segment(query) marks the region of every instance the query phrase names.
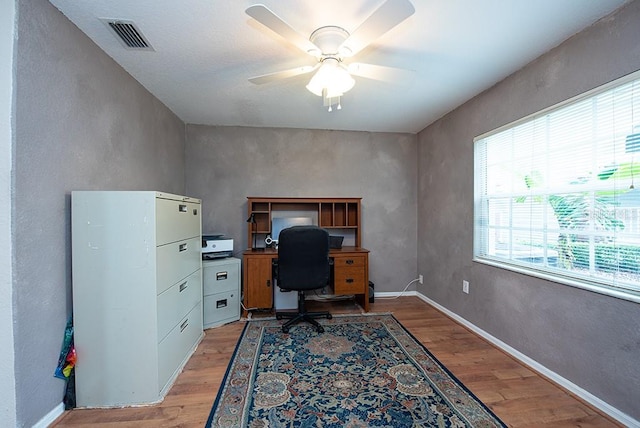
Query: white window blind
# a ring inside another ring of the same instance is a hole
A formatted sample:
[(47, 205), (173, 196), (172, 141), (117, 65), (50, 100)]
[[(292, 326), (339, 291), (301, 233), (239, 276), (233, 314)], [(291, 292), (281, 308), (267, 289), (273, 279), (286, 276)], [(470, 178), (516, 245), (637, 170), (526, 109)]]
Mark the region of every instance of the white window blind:
[(475, 139), (474, 260), (481, 261), (636, 301), (640, 301), (640, 72)]

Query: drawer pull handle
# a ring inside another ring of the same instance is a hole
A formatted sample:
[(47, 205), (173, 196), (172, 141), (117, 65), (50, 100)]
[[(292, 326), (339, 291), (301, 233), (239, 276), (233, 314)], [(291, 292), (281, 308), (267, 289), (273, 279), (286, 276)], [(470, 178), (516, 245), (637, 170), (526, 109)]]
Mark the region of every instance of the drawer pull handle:
[(193, 211), (193, 215), (197, 216), (198, 215), (198, 211), (197, 208), (194, 208)]
[(183, 332), (188, 326), (188, 319), (186, 319), (180, 326), (180, 331)]
[(187, 205), (185, 204), (179, 204), (178, 207), (179, 208), (179, 212), (184, 213), (188, 212), (187, 211)]
[(350, 284), (354, 282), (354, 279), (352, 278), (347, 278), (346, 281), (346, 283)]
[(217, 272), (216, 275), (216, 280), (226, 280), (228, 277), (228, 272), (226, 271), (222, 271), (224, 272)]
[(354, 260), (350, 259), (348, 259), (347, 261), (346, 259), (346, 264), (348, 265), (352, 265), (354, 264)]
[(267, 280), (266, 282), (266, 286), (269, 287), (271, 287), (271, 280)]
[(179, 292), (183, 292), (187, 287), (188, 282), (186, 280), (184, 283), (180, 284), (179, 288)]
[(184, 243), (179, 245), (179, 252), (183, 252), (187, 250), (187, 243)]
[(216, 307), (217, 309), (226, 307), (227, 305), (227, 299), (223, 299), (216, 302)]

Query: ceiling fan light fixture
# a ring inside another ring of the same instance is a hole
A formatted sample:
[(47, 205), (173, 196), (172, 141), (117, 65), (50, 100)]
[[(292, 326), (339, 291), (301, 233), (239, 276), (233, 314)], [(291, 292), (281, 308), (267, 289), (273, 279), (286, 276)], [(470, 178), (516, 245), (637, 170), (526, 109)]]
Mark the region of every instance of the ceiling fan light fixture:
[(319, 69), (310, 80), (306, 87), (311, 92), (317, 96), (323, 96), (326, 98), (332, 98), (339, 97), (354, 87), (355, 81), (346, 69), (342, 67), (337, 59), (333, 58), (326, 58)]
[(383, 67), (364, 64), (364, 74), (357, 65), (352, 72), (342, 61), (359, 53), (373, 41), (411, 16), (416, 11), (410, 0), (383, 0), (382, 4), (351, 33), (342, 27), (330, 25), (317, 28), (311, 34), (308, 39), (303, 36), (281, 18), (264, 5), (256, 4), (246, 9), (247, 14), (306, 53), (316, 57), (318, 63), (310, 70), (299, 68), (258, 76), (249, 79), (252, 83), (261, 84), (277, 79), (291, 77), (317, 70), (306, 86), (309, 91), (323, 99), (323, 105), (332, 111), (334, 104), (339, 111), (342, 107), (340, 98), (356, 84), (351, 74), (383, 81), (376, 74), (382, 70), (389, 74), (390, 67)]

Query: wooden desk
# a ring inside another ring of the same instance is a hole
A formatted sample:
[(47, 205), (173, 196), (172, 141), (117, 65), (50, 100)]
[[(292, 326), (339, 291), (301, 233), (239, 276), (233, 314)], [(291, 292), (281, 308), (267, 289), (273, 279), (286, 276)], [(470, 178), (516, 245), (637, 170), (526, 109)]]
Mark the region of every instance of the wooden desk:
[[(330, 249), (330, 256), (333, 260), (333, 281), (334, 295), (355, 295), (357, 302), (361, 305), (365, 312), (369, 312), (368, 260), (368, 250), (360, 247), (344, 247), (340, 249)], [(266, 249), (246, 250), (243, 254), (243, 306), (249, 310), (256, 309), (272, 309), (274, 292), (272, 262), (278, 257), (277, 249), (265, 248)], [(247, 311), (243, 309), (243, 314), (245, 317)]]

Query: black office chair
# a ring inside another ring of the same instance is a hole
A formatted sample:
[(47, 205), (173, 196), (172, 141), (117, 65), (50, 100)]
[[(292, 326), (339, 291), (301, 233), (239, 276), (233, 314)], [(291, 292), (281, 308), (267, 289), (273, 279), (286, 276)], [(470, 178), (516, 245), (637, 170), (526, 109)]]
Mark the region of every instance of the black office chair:
[(329, 312), (307, 312), (305, 305), (305, 296), (304, 291), (323, 288), (327, 285), (330, 277), (329, 244), (329, 235), (327, 231), (317, 226), (295, 226), (280, 231), (278, 242), (278, 255), (276, 271), (277, 284), (281, 289), (298, 291), (298, 312), (276, 312), (276, 319), (290, 318), (282, 327), (283, 333), (288, 333), (291, 326), (302, 321), (306, 321), (314, 325), (320, 334), (325, 330), (314, 318), (333, 318)]

